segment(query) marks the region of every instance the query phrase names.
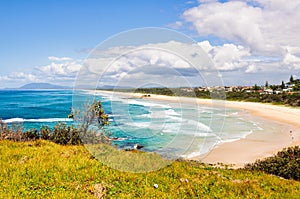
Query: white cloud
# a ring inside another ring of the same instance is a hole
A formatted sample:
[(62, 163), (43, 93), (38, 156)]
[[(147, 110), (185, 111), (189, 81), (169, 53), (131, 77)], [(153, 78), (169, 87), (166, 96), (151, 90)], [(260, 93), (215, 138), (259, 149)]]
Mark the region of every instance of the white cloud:
[(36, 70), (40, 72), (39, 73), (43, 74), (47, 76), (74, 76), (74, 74), (78, 72), (81, 66), (80, 64), (75, 61), (71, 61), (73, 62), (69, 62), (59, 63), (53, 62), (49, 64), (48, 65), (35, 67)]
[(61, 62), (65, 61), (69, 61), (74, 60), (72, 58), (68, 57), (60, 57), (50, 56), (47, 58), (51, 61)]
[(53, 57), (48, 57), (51, 62), (47, 65), (41, 66), (36, 66), (33, 71), (29, 73), (21, 72), (14, 72), (10, 74), (6, 75), (0, 76), (0, 81), (4, 84), (10, 84), (19, 86), (22, 84), (34, 82), (46, 82), (65, 85), (69, 84), (74, 82), (77, 72), (80, 70), (81, 66), (80, 62), (72, 59), (73, 58), (61, 57), (63, 58)]
[(166, 26), (173, 29), (177, 29), (181, 27), (182, 27), (183, 23), (181, 21), (177, 21), (174, 23), (169, 24)]
[(240, 45), (229, 44), (225, 44), (218, 46), (212, 46), (209, 41), (204, 41), (198, 43), (208, 54), (214, 62), (217, 69), (222, 71), (235, 70), (247, 66), (248, 62), (246, 59), (250, 56), (250, 52), (249, 49), (244, 47)]
[(255, 65), (252, 64), (248, 66), (245, 72), (248, 73), (255, 73), (259, 70), (258, 69)]
[(197, 35), (210, 40), (199, 42), (199, 44), (209, 55), (215, 63), (217, 68), (222, 71), (225, 81), (230, 82), (245, 82), (247, 78), (251, 78), (250, 82), (269, 80), (275, 82), (279, 79), (283, 79), (291, 74), (300, 74), (300, 22), (300, 1), (296, 1), (274, 0), (270, 1), (262, 0), (231, 0), (223, 2), (215, 0), (198, 0), (198, 5), (188, 9), (182, 13), (181, 17), (182, 21), (182, 26), (190, 25), (191, 29), (196, 31)]
[(299, 35), (300, 31), (300, 9), (300, 1), (295, 1), (275, 0), (270, 1), (260, 0), (255, 1), (231, 1), (223, 3), (211, 1), (203, 1), (196, 7), (191, 8), (187, 10), (182, 14), (182, 18), (186, 21), (191, 23), (200, 36), (214, 35), (223, 39), (238, 43), (246, 47), (249, 47), (253, 51), (259, 53), (264, 53), (268, 55), (273, 54), (281, 55), (283, 52), (282, 50), (287, 46), (300, 46), (300, 39)]
[(198, 0), (199, 3), (208, 3), (217, 2), (217, 0)]
[(295, 70), (300, 69), (300, 57), (298, 57), (294, 55), (289, 52), (287, 52), (284, 57), (282, 61), (282, 64), (287, 67), (293, 70), (293, 69)]
[[(202, 50), (199, 45), (195, 44), (182, 43), (173, 41), (170, 41), (165, 43), (160, 43), (146, 44), (134, 47), (130, 46), (119, 46), (110, 48), (106, 50), (101, 49), (98, 53), (96, 49), (87, 60), (83, 64), (86, 71), (82, 73), (82, 82), (86, 83), (85, 79), (92, 73), (94, 73), (96, 78), (102, 77), (100, 81), (108, 80), (112, 82), (134, 86), (142, 85), (146, 82), (159, 83), (160, 85), (171, 86), (181, 86), (185, 85), (193, 79), (200, 82), (202, 72), (206, 70), (216, 70), (212, 66), (209, 57)], [(94, 79), (93, 83), (99, 79)], [(105, 84), (105, 82), (101, 82), (101, 84)]]
[(8, 75), (0, 76), (0, 81), (7, 82), (19, 82), (23, 83), (32, 82), (36, 82), (40, 81), (39, 77), (33, 74), (29, 74), (22, 72), (14, 72)]
[(195, 2), (191, 0), (184, 3), (188, 4), (194, 4)]

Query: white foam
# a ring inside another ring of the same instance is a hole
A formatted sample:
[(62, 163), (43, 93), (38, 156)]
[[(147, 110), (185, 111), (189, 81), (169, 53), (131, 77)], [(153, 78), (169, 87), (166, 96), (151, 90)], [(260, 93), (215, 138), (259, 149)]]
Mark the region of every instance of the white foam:
[(2, 120), (3, 123), (13, 123), (30, 122), (39, 122), (43, 123), (52, 122), (69, 122), (73, 121), (73, 119), (67, 118), (48, 118), (36, 119), (32, 119), (16, 118), (12, 118), (10, 119)]
[(149, 107), (157, 107), (168, 108), (172, 108), (168, 105), (161, 104), (155, 103), (153, 103), (145, 101), (140, 101), (133, 99), (123, 99), (122, 101), (126, 103), (127, 104), (131, 104), (144, 106)]
[(201, 150), (187, 154), (181, 155), (181, 157), (186, 158), (191, 158), (203, 155), (209, 152), (211, 150), (208, 148), (204, 150)]
[(212, 132), (211, 128), (208, 126), (200, 122), (193, 120), (183, 120), (183, 124), (184, 123), (197, 126), (198, 129), (201, 130), (208, 132)]
[(212, 133), (196, 133), (195, 136), (198, 137), (216, 137), (216, 135)]
[(240, 137), (230, 138), (224, 138), (226, 139), (222, 138), (219, 138), (220, 140), (219, 139), (218, 144), (221, 144), (231, 142), (238, 141), (238, 140), (246, 138), (249, 134), (253, 133), (253, 132), (251, 129), (250, 131), (241, 133), (240, 135), (239, 133)]
[(165, 113), (168, 115), (174, 115), (179, 116), (181, 115), (172, 109), (168, 109), (164, 111), (166, 112)]
[(149, 122), (128, 122), (127, 125), (136, 127), (141, 128), (146, 128), (150, 127), (151, 123)]

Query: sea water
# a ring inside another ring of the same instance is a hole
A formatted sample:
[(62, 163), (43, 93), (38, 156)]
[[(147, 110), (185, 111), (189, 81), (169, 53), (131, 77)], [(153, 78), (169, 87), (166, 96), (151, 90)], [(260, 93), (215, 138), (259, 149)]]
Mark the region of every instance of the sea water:
[(3, 122), (10, 124), (15, 122), (22, 123), (24, 129), (36, 128), (38, 129), (44, 125), (52, 127), (59, 122), (64, 122), (70, 125), (74, 122), (67, 118), (71, 107), (77, 109), (84, 109), (84, 105), (95, 100), (101, 100), (104, 110), (109, 116), (110, 125), (105, 129), (115, 138), (113, 144), (121, 148), (132, 148), (136, 143), (145, 147), (141, 150), (157, 152), (166, 157), (173, 158), (198, 156), (206, 153), (218, 144), (225, 142), (231, 142), (245, 137), (253, 131), (257, 131), (262, 130), (257, 123), (250, 120), (245, 113), (232, 109), (224, 109), (224, 107), (212, 107), (201, 105), (197, 105), (190, 103), (178, 103), (170, 101), (135, 98), (128, 97), (125, 95), (110, 94), (87, 91), (55, 90), (2, 90), (0, 93), (0, 117)]
[(35, 128), (39, 129), (41, 126), (46, 125), (52, 127), (58, 122), (65, 122), (69, 124), (73, 121), (67, 117), (70, 112), (70, 108), (72, 107), (72, 90), (0, 90), (0, 118), (2, 122), (10, 124), (15, 123), (21, 123), (25, 131), (31, 128)]

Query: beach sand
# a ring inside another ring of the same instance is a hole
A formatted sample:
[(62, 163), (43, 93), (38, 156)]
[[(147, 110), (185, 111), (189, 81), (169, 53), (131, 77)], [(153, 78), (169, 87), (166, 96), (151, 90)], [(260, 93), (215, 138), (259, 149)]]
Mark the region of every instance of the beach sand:
[[(300, 108), (295, 108), (283, 106), (258, 103), (230, 101), (217, 100), (167, 96), (150, 94), (150, 96), (145, 97), (149, 100), (162, 100), (171, 102), (197, 104), (212, 106), (221, 106), (225, 108), (232, 108), (247, 112), (261, 121), (260, 125), (265, 131), (256, 131), (250, 134), (243, 139), (232, 142), (223, 143), (218, 145), (207, 154), (192, 158), (192, 159), (201, 161), (205, 163), (212, 164), (220, 163), (234, 165), (231, 167), (236, 168), (242, 167), (247, 163), (251, 163), (258, 159), (259, 159), (274, 155), (278, 151), (288, 146), (300, 145)], [(117, 95), (123, 95), (127, 97), (140, 98), (145, 94), (133, 93), (135, 94), (125, 93), (117, 93)], [(266, 130), (266, 128), (275, 128), (271, 130)], [(103, 93), (108, 91), (98, 91)], [(273, 123), (275, 127), (271, 127)], [(293, 134), (289, 134), (291, 130)]]

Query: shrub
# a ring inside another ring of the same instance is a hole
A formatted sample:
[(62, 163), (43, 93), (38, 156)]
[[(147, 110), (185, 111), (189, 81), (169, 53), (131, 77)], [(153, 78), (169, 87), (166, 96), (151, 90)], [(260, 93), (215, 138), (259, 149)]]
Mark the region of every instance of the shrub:
[(39, 139), (40, 137), (39, 132), (37, 131), (38, 130), (33, 128), (23, 133), (25, 135), (23, 135), (25, 139), (26, 140), (30, 140), (30, 141)]
[(40, 138), (45, 140), (49, 140), (51, 136), (51, 129), (47, 126), (42, 126), (40, 129), (40, 135), (41, 137)]
[(254, 163), (245, 165), (245, 169), (250, 170), (258, 170), (263, 171), (267, 173), (275, 175), (280, 176), (287, 179), (294, 179), (300, 181), (300, 150), (299, 146), (294, 146), (296, 147), (292, 147), (286, 148), (279, 152), (275, 155), (271, 157), (262, 160), (258, 160)]
[(22, 125), (20, 123), (16, 123), (9, 126), (5, 123), (2, 123), (0, 120), (0, 140), (5, 140), (20, 141), (24, 141), (25, 139), (25, 137), (23, 131)]

